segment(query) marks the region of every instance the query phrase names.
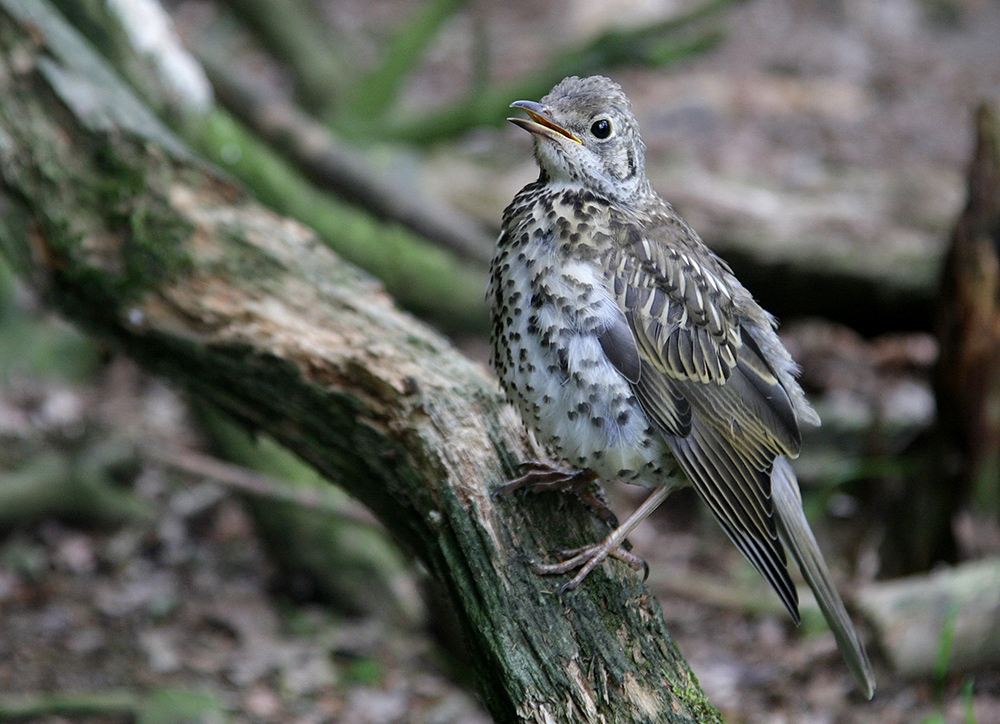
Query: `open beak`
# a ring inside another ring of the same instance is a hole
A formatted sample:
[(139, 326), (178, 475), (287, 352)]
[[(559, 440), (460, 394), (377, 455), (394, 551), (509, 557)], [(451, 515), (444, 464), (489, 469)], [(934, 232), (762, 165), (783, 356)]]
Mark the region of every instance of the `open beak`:
[(523, 128), (531, 133), (541, 136), (547, 136), (557, 140), (564, 138), (577, 143), (583, 143), (573, 133), (553, 122), (548, 116), (548, 108), (542, 104), (532, 101), (520, 100), (512, 103), (510, 107), (523, 109), (529, 116), (531, 120), (520, 118), (508, 118), (507, 120)]

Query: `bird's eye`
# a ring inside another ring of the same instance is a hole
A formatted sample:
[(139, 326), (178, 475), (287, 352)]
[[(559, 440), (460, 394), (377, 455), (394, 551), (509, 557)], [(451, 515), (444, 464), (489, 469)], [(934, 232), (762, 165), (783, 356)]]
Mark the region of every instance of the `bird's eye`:
[(594, 122), (591, 127), (591, 132), (597, 139), (607, 139), (611, 134), (612, 127), (611, 123), (608, 119), (602, 118)]

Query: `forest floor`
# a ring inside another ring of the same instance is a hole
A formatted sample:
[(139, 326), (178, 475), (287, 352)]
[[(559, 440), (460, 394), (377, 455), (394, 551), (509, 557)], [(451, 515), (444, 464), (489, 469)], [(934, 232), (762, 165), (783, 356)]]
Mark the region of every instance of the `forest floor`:
[[(26, 719), (49, 724), (80, 722), (177, 721), (177, 711), (188, 712), (194, 721), (374, 724), (478, 724), (490, 721), (476, 697), (447, 615), (434, 605), (425, 626), (406, 625), (378, 616), (346, 616), (309, 597), (281, 569), (258, 534), (242, 493), (212, 478), (186, 473), (142, 452), (147, 445), (200, 454), (204, 444), (182, 396), (120, 358), (110, 360), (90, 383), (55, 383), (22, 376), (0, 396), (0, 439), (36, 441), (84, 459), (90, 451), (125, 445), (140, 452), (119, 470), (111, 466), (112, 484), (139, 501), (143, 514), (113, 525), (73, 516), (47, 515), (10, 524), (0, 540), (0, 721), (17, 711), (36, 711)], [(667, 625), (708, 694), (729, 722), (933, 724), (937, 722), (1000, 722), (1000, 671), (957, 674), (938, 681), (898, 680), (874, 649), (879, 691), (871, 703), (860, 698), (827, 630), (821, 625), (795, 628), (774, 596), (687, 492), (681, 492), (631, 536), (634, 549), (650, 566), (650, 588), (659, 597)], [(844, 550), (871, 562), (877, 540), (848, 509), (844, 517), (823, 516), (817, 531), (833, 566), (843, 575)], [(618, 485), (607, 489), (613, 508), (625, 514), (642, 498), (641, 489)], [(850, 581), (839, 575), (846, 596), (873, 571), (862, 565)], [(851, 546), (836, 546), (846, 538), (861, 538)], [(70, 468), (86, 475), (86, 461)]]
[[(143, 512), (109, 524), (59, 514), (13, 521), (0, 513), (0, 713), (38, 705), (33, 722), (118, 722), (187, 710), (204, 721), (471, 724), (490, 721), (466, 677), (469, 667), (449, 644), (447, 620), (416, 628), (371, 616), (346, 617), (300, 595), (268, 553), (240, 494), (215, 480), (186, 474), (139, 452), (118, 475)], [(982, 97), (1000, 98), (1000, 5), (986, 1), (787, 2), (760, 0), (732, 10), (725, 39), (715, 51), (675, 69), (615, 72), (632, 98), (649, 147), (650, 174), (656, 185), (708, 239), (747, 219), (790, 238), (821, 239), (859, 254), (883, 244), (904, 244), (920, 253), (940, 254), (964, 197), (963, 176), (970, 150), (972, 109)], [(874, 652), (880, 691), (870, 704), (857, 695), (828, 632), (795, 630), (773, 597), (690, 497), (681, 492), (631, 537), (681, 650), (727, 721), (781, 724), (1000, 722), (1000, 671), (963, 672), (939, 681), (903, 681)], [(42, 376), (28, 363), (11, 363), (0, 375), (0, 441), (57, 452), (73, 471), (89, 450), (122, 442), (198, 451), (206, 447), (183, 395), (110, 354), (103, 354), (85, 379)], [(921, 332), (870, 340), (814, 319), (786, 325), (785, 332), (826, 420), (854, 420), (853, 453), (871, 445), (868, 425), (891, 420), (902, 430), (881, 452), (896, 453), (934, 418), (929, 381), (934, 339)], [(422, 184), (467, 211), (493, 223), (511, 195), (534, 175), (527, 141), (517, 129), (484, 132), (422, 158)], [(637, 0), (625, 4), (533, 1), (476, 8), (491, 17), (496, 55), (510, 76), (544, 60), (547, 48), (587, 36), (609, 19), (640, 23), (663, 12), (662, 4)], [(819, 497), (817, 531), (847, 593), (878, 575), (879, 518), (858, 512), (858, 498), (850, 485)], [(410, 92), (413, 105), (445, 95), (465, 78), (470, 26), (460, 18)], [(366, 17), (391, 25), (393, 4), (347, 0), (330, 7), (335, 19)], [(617, 485), (608, 491), (616, 511), (631, 511), (642, 492)], [(22, 315), (72, 337), (20, 295)], [(471, 354), (482, 357), (483, 340), (462, 340)]]

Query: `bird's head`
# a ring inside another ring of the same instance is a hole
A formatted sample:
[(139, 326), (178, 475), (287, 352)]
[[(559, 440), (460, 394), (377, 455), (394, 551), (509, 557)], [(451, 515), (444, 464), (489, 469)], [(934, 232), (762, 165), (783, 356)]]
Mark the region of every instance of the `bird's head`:
[(601, 195), (625, 204), (636, 201), (650, 192), (644, 165), (645, 148), (629, 101), (618, 84), (603, 76), (582, 77), (567, 77), (539, 102), (518, 100), (510, 105), (525, 111), (530, 118), (509, 118), (511, 122), (534, 134), (536, 158), (544, 175), (552, 182), (577, 183)]

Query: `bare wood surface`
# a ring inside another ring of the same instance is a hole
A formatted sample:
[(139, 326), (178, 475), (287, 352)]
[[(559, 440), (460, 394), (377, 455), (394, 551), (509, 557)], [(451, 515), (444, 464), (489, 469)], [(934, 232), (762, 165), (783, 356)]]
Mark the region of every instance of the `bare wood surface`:
[(498, 722), (705, 722), (719, 719), (666, 632), (658, 606), (631, 571), (617, 564), (605, 566), (579, 590), (561, 599), (553, 590), (558, 584), (531, 573), (525, 555), (601, 537), (603, 526), (574, 502), (547, 495), (495, 500), (490, 493), (513, 474), (515, 463), (524, 457), (520, 426), (503, 403), (492, 379), (427, 326), (398, 310), (378, 283), (338, 259), (309, 229), (266, 210), (183, 149), (44, 0), (0, 0), (0, 248), (45, 299), (77, 323), (255, 429), (266, 431), (366, 504), (439, 582), (456, 609), (485, 702)]

